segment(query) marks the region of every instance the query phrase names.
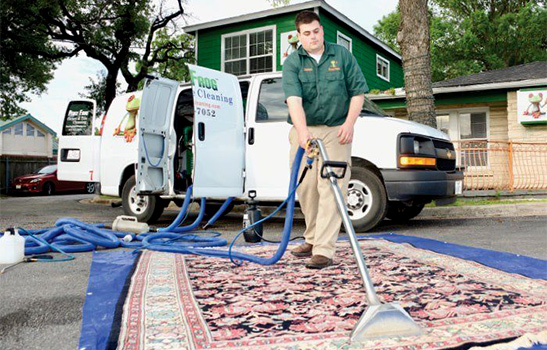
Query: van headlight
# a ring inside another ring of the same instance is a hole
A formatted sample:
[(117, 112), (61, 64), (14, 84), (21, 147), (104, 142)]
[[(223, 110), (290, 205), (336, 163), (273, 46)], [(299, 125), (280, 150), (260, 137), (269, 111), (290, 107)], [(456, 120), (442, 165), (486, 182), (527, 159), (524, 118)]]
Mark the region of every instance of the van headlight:
[(398, 166), (401, 168), (436, 168), (436, 151), (432, 139), (420, 135), (406, 134), (402, 134), (399, 139), (398, 160)]

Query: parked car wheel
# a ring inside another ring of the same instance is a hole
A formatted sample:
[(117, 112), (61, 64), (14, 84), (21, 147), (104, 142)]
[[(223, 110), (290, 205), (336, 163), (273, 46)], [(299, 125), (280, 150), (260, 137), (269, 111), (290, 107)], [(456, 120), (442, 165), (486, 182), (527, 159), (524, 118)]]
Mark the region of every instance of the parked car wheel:
[(387, 207), (387, 197), (385, 188), (380, 178), (372, 171), (364, 167), (354, 166), (351, 171), (351, 178), (348, 185), (348, 191), (346, 201), (348, 212), (354, 228), (356, 232), (365, 232), (373, 228), (381, 222), (386, 215)]
[(163, 203), (159, 197), (151, 195), (152, 196), (142, 196), (137, 194), (136, 189), (136, 180), (134, 174), (124, 184), (122, 192), (122, 206), (126, 215), (132, 216), (136, 217), (139, 222), (145, 222), (152, 223), (158, 220), (164, 209)]
[(95, 193), (96, 189), (96, 184), (92, 182), (90, 182), (86, 184), (85, 190), (88, 194), (92, 194)]
[(425, 204), (423, 203), (417, 203), (407, 204), (400, 202), (389, 202), (388, 208), (386, 216), (393, 221), (402, 223), (406, 222), (415, 217), (419, 215), (423, 209)]
[(55, 191), (54, 186), (52, 183), (48, 182), (44, 184), (42, 188), (42, 191), (44, 195), (52, 195)]

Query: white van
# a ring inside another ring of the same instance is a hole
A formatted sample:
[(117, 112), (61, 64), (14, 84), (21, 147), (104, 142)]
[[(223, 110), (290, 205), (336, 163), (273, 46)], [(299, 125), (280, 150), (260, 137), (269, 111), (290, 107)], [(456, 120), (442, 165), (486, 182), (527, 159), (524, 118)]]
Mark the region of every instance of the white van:
[[(105, 116), (95, 116), (95, 102), (88, 100), (73, 101), (69, 103), (59, 144), (59, 178), (64, 180), (100, 182), (101, 194), (121, 197), (125, 213), (149, 222), (158, 219), (169, 202), (173, 200), (180, 205), (188, 187), (193, 183), (195, 196), (208, 198), (206, 209), (211, 216), (227, 196), (235, 196), (237, 201), (248, 201), (250, 192), (262, 204), (280, 203), (288, 195), (289, 171), (288, 111), (282, 89), (280, 71), (236, 78), (228, 74), (194, 66), (196, 101), (190, 83), (183, 84), (159, 77), (148, 77), (143, 91), (121, 95), (114, 100)], [(386, 216), (393, 220), (404, 221), (419, 215), (425, 204), (434, 200), (441, 204), (451, 203), (462, 190), (463, 173), (456, 170), (456, 156), (453, 145), (445, 134), (429, 126), (385, 116), (370, 106), (363, 111), (355, 126), (350, 181), (347, 198), (348, 210), (356, 231), (363, 232), (373, 228)], [(232, 98), (233, 114), (226, 120), (215, 115), (215, 110), (227, 96)], [(197, 75), (205, 81), (216, 82), (217, 89), (198, 91)]]

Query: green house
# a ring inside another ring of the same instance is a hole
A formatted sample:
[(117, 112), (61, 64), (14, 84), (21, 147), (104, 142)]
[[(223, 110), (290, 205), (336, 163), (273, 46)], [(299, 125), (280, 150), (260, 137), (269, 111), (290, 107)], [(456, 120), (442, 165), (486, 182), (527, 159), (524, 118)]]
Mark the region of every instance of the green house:
[(285, 57), (293, 51), (297, 44), (290, 44), (296, 35), (294, 20), (299, 12), (305, 10), (315, 11), (320, 17), (324, 28), (325, 40), (345, 46), (356, 58), (365, 76), (370, 89), (386, 90), (403, 86), (404, 82), (401, 58), (399, 54), (344, 15), (323, 1), (310, 1), (298, 4), (185, 27), (185, 32), (195, 36), (197, 65), (238, 75), (244, 75), (268, 72), (281, 71)]

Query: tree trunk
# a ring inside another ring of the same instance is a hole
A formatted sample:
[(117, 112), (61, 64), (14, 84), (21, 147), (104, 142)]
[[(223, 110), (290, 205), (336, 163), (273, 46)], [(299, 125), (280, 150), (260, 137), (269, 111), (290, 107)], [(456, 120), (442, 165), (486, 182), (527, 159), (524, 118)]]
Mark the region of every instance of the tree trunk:
[(410, 120), (436, 128), (436, 118), (431, 77), (430, 52), (429, 15), (428, 13), (427, 0), (400, 0), (399, 3), (401, 14), (401, 23), (396, 37), (401, 49), (405, 83), (405, 88), (407, 104), (407, 109)]
[(108, 109), (111, 103), (116, 96), (116, 89), (117, 77), (119, 69), (120, 68), (109, 68), (107, 73), (105, 87), (105, 111), (108, 111)]

